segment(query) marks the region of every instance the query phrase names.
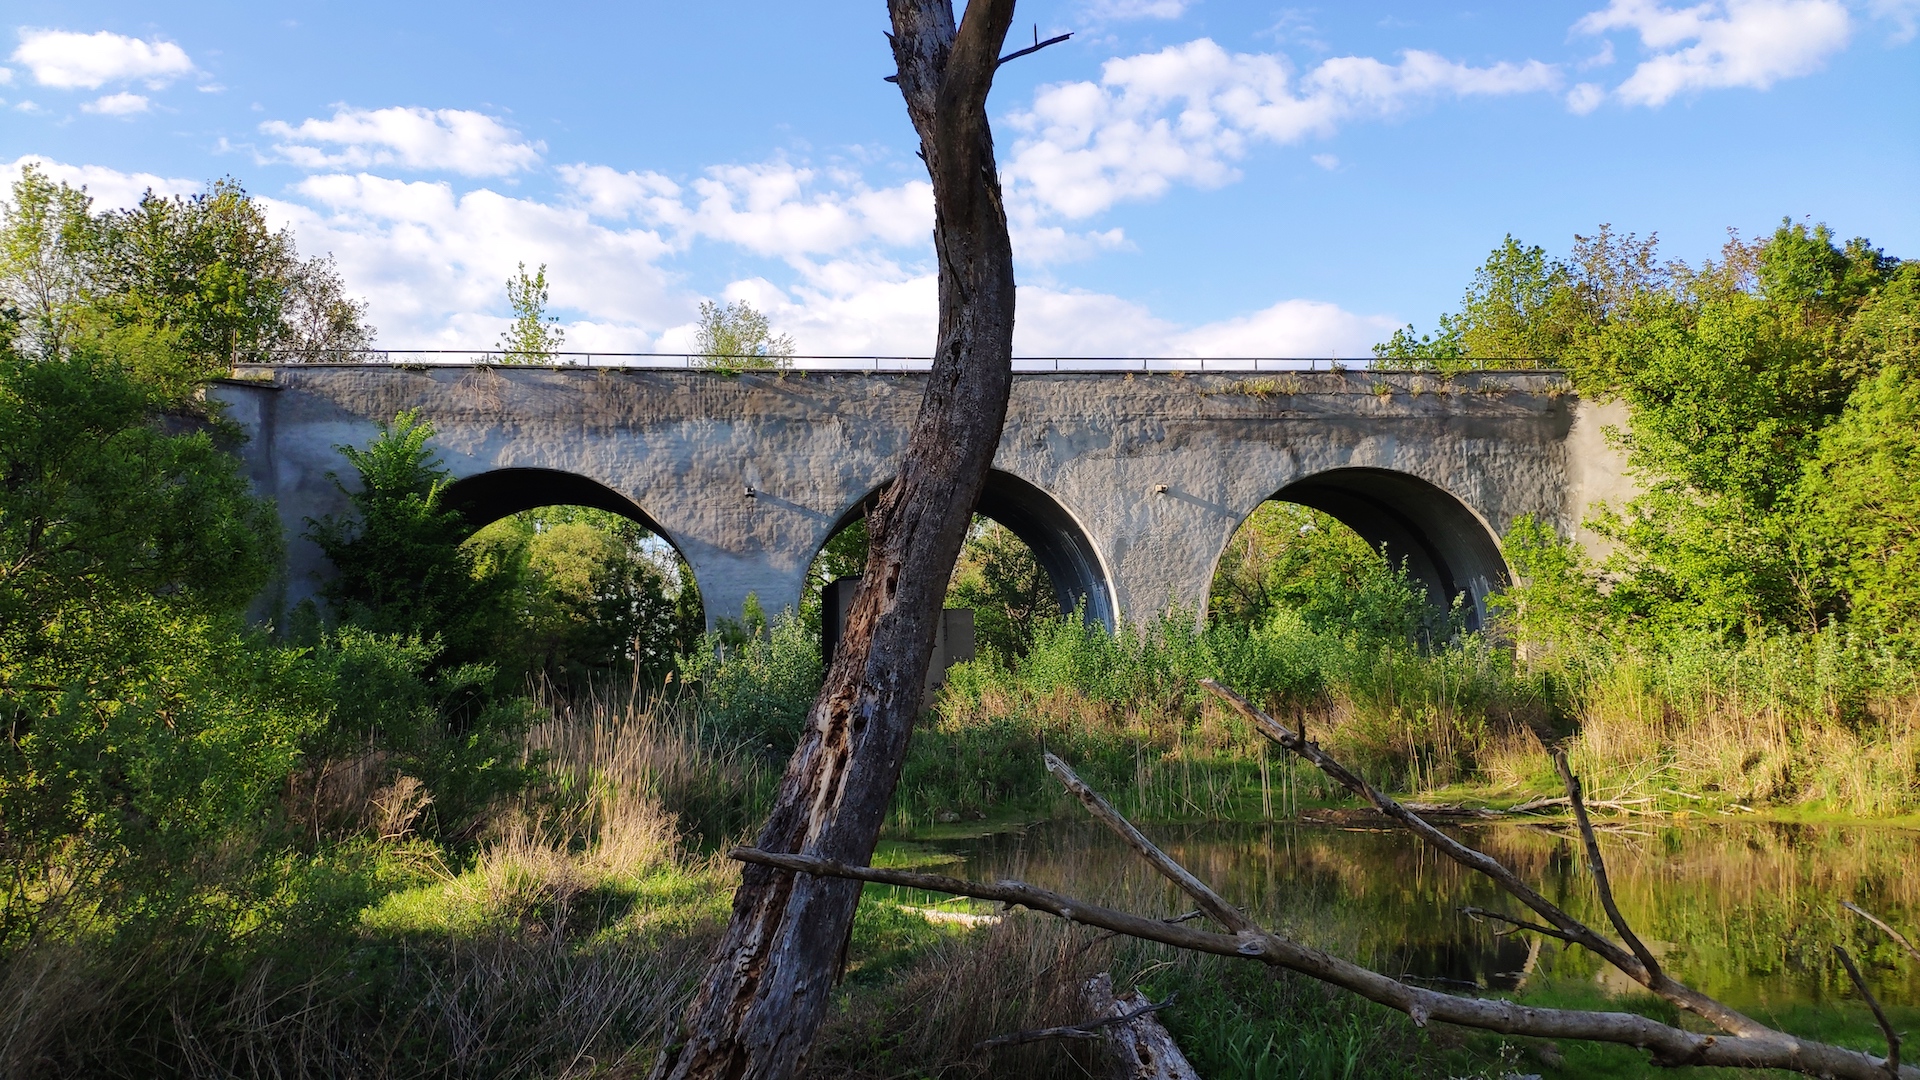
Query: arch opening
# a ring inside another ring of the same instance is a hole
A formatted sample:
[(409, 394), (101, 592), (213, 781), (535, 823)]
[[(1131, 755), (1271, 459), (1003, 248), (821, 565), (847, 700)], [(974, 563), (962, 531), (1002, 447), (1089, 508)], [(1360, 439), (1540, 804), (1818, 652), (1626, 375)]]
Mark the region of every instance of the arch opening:
[(1351, 529), (1376, 550), (1383, 550), (1392, 564), (1405, 566), (1409, 575), (1425, 587), (1430, 602), (1447, 609), (1459, 599), (1468, 631), (1485, 625), (1488, 598), (1510, 581), (1508, 569), (1492, 531), (1475, 513), (1451, 493), (1419, 477), (1382, 469), (1357, 467), (1331, 470), (1304, 477), (1281, 488), (1269, 499), (1302, 505), (1326, 514)]
[[(1116, 615), (1105, 567), (1086, 533), (1058, 501), (1034, 485), (1007, 472), (991, 470), (974, 512), (1004, 528), (1029, 549), (1053, 591), (1062, 614), (1084, 609), (1086, 618), (1113, 629)], [(863, 520), (886, 487), (885, 483), (847, 509), (835, 523), (813, 564), (817, 567), (849, 527)], [(816, 574), (809, 574), (809, 590), (817, 589)], [(841, 553), (838, 564), (843, 570), (848, 563), (847, 553)]]
[(515, 581), (517, 626), (501, 640), (529, 654), (529, 662), (562, 684), (618, 668), (654, 678), (665, 677), (676, 655), (690, 651), (705, 623), (703, 602), (691, 566), (668, 535), (634, 501), (585, 476), (548, 469), (508, 468), (472, 475), (448, 485), (443, 503), (460, 514), (470, 530), (465, 546), (474, 551), (478, 564)]

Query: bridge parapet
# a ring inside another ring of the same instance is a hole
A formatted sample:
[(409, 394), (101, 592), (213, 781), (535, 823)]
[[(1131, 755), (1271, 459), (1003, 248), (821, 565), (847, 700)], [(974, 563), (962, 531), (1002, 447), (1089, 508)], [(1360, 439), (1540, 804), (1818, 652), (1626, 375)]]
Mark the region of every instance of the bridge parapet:
[[(1260, 502), (1277, 495), (1329, 511), (1409, 564), (1439, 598), (1464, 592), (1477, 611), (1505, 578), (1497, 538), (1519, 514), (1531, 514), (1576, 537), (1591, 505), (1631, 494), (1622, 459), (1602, 430), (1625, 419), (1617, 408), (1583, 402), (1552, 372), (1478, 372), (1452, 376), (1376, 371), (1186, 372), (1045, 372), (1018, 377), (983, 511), (1013, 528), (1038, 554), (1067, 603), (1082, 598), (1100, 618), (1146, 620), (1174, 606), (1202, 609), (1214, 568), (1234, 530)], [(328, 474), (342, 468), (336, 445), (364, 446), (399, 410), (419, 408), (439, 432), (435, 442), (476, 519), (555, 502), (588, 503), (634, 516), (675, 546), (692, 566), (711, 620), (737, 615), (750, 593), (769, 611), (798, 603), (807, 565), (828, 537), (890, 480), (924, 389), (925, 373), (765, 372), (463, 365), (326, 365), (242, 366), (209, 392), (252, 437), (242, 451), (257, 489), (276, 499), (288, 542), (288, 569), (264, 609), (287, 608), (314, 595), (331, 568), (302, 534), (306, 521), (347, 507)]]

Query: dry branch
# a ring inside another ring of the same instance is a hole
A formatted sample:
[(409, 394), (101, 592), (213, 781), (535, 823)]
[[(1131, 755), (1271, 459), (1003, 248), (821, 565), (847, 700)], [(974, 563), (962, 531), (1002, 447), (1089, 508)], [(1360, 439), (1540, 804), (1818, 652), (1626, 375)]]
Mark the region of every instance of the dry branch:
[(1836, 943), (1833, 948), (1854, 985), (1868, 1004), (1880, 1027), (1888, 1046), (1888, 1053), (1884, 1067), (1889, 1076), (1896, 1078), (1900, 1075), (1901, 1036), (1894, 1028), (1879, 1002), (1866, 985), (1854, 961), (1844, 948)]
[(1131, 1023), (1140, 1018), (1170, 1007), (1176, 1001), (1172, 995), (1160, 1002), (1152, 1003), (1111, 1016), (1076, 1025), (1058, 1026), (1006, 1034), (980, 1041), (973, 1048), (977, 1051), (1052, 1039), (1096, 1039), (1104, 1037), (1107, 1028)]
[(1906, 937), (1882, 920), (1849, 901), (1841, 901), (1841, 907), (1859, 916), (1885, 933), (1904, 949), (1913, 959), (1920, 960), (1920, 948), (1916, 948)]
[(1840, 958), (1881, 1024), (1890, 1048), (1886, 1060), (1843, 1047), (1801, 1039), (1760, 1024), (1665, 975), (1617, 909), (1575, 776), (1561, 764), (1604, 908), (1630, 948), (1622, 948), (1546, 900), (1495, 859), (1448, 837), (1234, 692), (1208, 680), (1204, 684), (1248, 718), (1267, 737), (1300, 756), (1457, 861), (1489, 877), (1552, 924), (1545, 926), (1477, 908), (1467, 912), (1584, 946), (1660, 996), (1720, 1024), (1726, 1035), (1692, 1032), (1631, 1013), (1535, 1008), (1511, 1001), (1469, 998), (1418, 987), (1263, 929), (1155, 845), (1062, 762), (1048, 755), (1047, 766), (1090, 811), (1233, 934), (1217, 933), (1135, 915), (1013, 880), (983, 883), (918, 872), (854, 866), (828, 859), (739, 848), (731, 856), (744, 862), (817, 876), (890, 884), (1023, 906), (1082, 924), (1191, 951), (1248, 959), (1298, 972), (1408, 1014), (1418, 1026), (1437, 1021), (1508, 1034), (1617, 1043), (1647, 1050), (1656, 1064), (1778, 1069), (1842, 1080), (1880, 1080), (1885, 1077), (1920, 1079), (1920, 1070), (1899, 1065), (1899, 1038), (1845, 952)]
[[(1489, 878), (1563, 934), (1564, 939), (1588, 949), (1657, 996), (1705, 1018), (1731, 1035), (1763, 1037), (1780, 1033), (1646, 965), (1638, 955), (1603, 936), (1551, 902), (1497, 860), (1452, 838), (1376, 789), (1311, 742), (1294, 733), (1239, 694), (1208, 678), (1201, 683), (1249, 720), (1266, 737), (1304, 759), (1453, 860)], [(1591, 824), (1583, 826), (1583, 835), (1591, 837)]]

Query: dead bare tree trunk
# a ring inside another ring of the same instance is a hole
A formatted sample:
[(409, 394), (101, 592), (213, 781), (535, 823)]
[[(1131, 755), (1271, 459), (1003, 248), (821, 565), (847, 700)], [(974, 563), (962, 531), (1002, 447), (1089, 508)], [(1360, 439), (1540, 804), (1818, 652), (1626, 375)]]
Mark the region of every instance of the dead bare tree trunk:
[[(1010, 387), (1015, 291), (1010, 243), (985, 104), (1014, 7), (1013, 0), (971, 0), (957, 28), (950, 0), (889, 0), (898, 81), (933, 184), (939, 289), (939, 333), (932, 373), (897, 477), (869, 518), (871, 552), (840, 645), (759, 840), (760, 849), (859, 864), (869, 859), (904, 760), (949, 576), (1000, 438)], [(752, 864), (744, 868), (730, 923), (686, 1018), (683, 1040), (663, 1053), (655, 1078), (782, 1078), (800, 1073), (841, 967), (861, 883)]]

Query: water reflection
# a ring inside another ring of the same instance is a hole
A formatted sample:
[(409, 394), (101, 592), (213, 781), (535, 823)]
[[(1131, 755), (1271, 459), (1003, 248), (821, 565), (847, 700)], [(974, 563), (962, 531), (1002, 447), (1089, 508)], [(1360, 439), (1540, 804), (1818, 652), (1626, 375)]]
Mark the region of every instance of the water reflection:
[[(1636, 930), (1675, 975), (1736, 1007), (1766, 1011), (1852, 994), (1830, 951), (1839, 942), (1866, 961), (1875, 991), (1892, 1006), (1920, 1007), (1920, 970), (1882, 936), (1837, 906), (1850, 899), (1913, 935), (1920, 898), (1920, 832), (1885, 827), (1760, 823), (1636, 824), (1602, 834), (1602, 844), (1619, 903)], [(1589, 955), (1528, 935), (1507, 936), (1458, 912), (1469, 905), (1522, 914), (1524, 909), (1484, 879), (1437, 855), (1403, 831), (1310, 824), (1220, 824), (1148, 827), (1149, 835), (1227, 897), (1299, 940), (1355, 958), (1384, 971), (1441, 988), (1525, 989), (1544, 980), (1581, 980), (1618, 993), (1631, 985)], [(1104, 829), (1086, 822), (1067, 821), (936, 846), (962, 857), (963, 864), (942, 870), (977, 879), (1016, 878), (1144, 913), (1172, 915), (1190, 906)], [(1458, 835), (1505, 862), (1549, 898), (1598, 928), (1605, 926), (1574, 834), (1544, 826), (1460, 826)]]

